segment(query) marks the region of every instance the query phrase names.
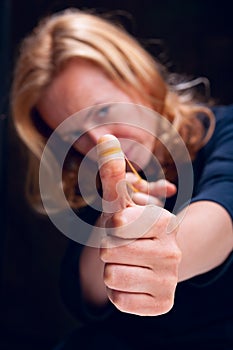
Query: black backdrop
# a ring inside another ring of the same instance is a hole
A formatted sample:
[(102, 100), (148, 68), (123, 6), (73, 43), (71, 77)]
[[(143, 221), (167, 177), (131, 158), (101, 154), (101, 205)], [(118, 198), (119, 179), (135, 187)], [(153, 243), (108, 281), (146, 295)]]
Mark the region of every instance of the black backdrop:
[(62, 10), (67, 7), (77, 7), (82, 9), (95, 8), (100, 11), (124, 10), (133, 18), (124, 21), (128, 29), (139, 38), (158, 38), (163, 40), (165, 49), (167, 49), (168, 59), (172, 69), (193, 75), (205, 75), (210, 79), (212, 95), (222, 103), (228, 103), (232, 102), (233, 72), (232, 60), (233, 56), (233, 23), (232, 18), (231, 3), (226, 0), (146, 0), (142, 1), (126, 0), (104, 0), (100, 1), (96, 0), (86, 0), (82, 1), (74, 0), (60, 0), (55, 1), (41, 0), (28, 1), (22, 0), (20, 1), (14, 0), (12, 14), (13, 30), (12, 37), (14, 44), (17, 44), (21, 37), (25, 35), (35, 24), (39, 18), (54, 11)]
[(141, 39), (155, 38), (162, 39), (164, 52), (163, 60), (171, 70), (186, 74), (192, 77), (205, 76), (210, 80), (211, 94), (219, 104), (233, 104), (233, 24), (229, 0), (150, 0), (139, 1), (129, 0), (82, 1), (14, 0), (0, 0), (0, 76), (2, 77), (0, 87), (0, 174), (1, 204), (0, 217), (1, 221), (0, 234), (0, 265), (1, 269), (0, 282), (1, 288), (0, 309), (0, 327), (1, 331), (0, 346), (1, 350), (22, 349), (27, 350), (48, 349), (78, 324), (65, 309), (60, 298), (58, 285), (59, 277), (59, 266), (67, 244), (67, 239), (55, 229), (48, 219), (33, 212), (24, 198), (25, 161), (24, 148), (20, 145), (12, 127), (8, 105), (8, 97), (12, 71), (20, 40), (31, 30), (40, 18), (54, 11), (61, 10), (67, 7), (77, 7), (82, 9), (95, 8), (100, 11), (124, 10), (129, 14), (123, 16), (123, 22), (131, 33)]

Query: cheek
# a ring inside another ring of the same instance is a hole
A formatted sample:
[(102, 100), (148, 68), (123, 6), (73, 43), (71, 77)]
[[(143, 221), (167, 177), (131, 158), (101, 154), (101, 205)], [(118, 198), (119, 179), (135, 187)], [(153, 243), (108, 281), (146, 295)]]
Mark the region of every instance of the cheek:
[(154, 150), (155, 138), (154, 136), (150, 134), (146, 134), (143, 139), (143, 143), (146, 148), (151, 151), (153, 151)]
[(79, 152), (83, 154), (84, 156), (86, 155), (93, 160), (96, 160), (96, 146), (100, 137), (106, 134), (111, 134), (114, 132), (108, 127), (97, 127), (99, 128), (92, 129), (84, 134), (82, 134), (74, 144), (75, 149)]
[(154, 148), (155, 136), (142, 129), (123, 126), (119, 126), (112, 132), (116, 137), (120, 139), (121, 143), (124, 147), (125, 148), (130, 142), (136, 146), (137, 144), (140, 149), (140, 145), (146, 147), (151, 152)]
[(126, 139), (134, 140), (138, 139), (141, 132), (141, 130), (136, 128), (125, 125), (124, 125), (118, 124), (120, 125), (114, 126), (116, 127), (112, 130), (115, 136), (119, 138)]
[(132, 132), (129, 138), (133, 140), (137, 143), (140, 144), (145, 147), (149, 150), (152, 150), (154, 145), (154, 136), (151, 134), (143, 130), (139, 129), (137, 131), (137, 129)]
[(37, 109), (40, 115), (43, 120), (51, 129), (55, 130), (61, 123), (65, 121), (68, 117), (67, 113), (64, 110), (63, 106), (60, 106), (59, 102), (56, 99), (55, 103), (53, 98), (51, 101), (49, 97), (47, 98), (41, 99), (41, 101), (36, 105), (36, 109)]
[(94, 160), (95, 158), (96, 160), (95, 151), (95, 145), (92, 141), (91, 139), (86, 136), (81, 136), (74, 144), (74, 148), (80, 153), (85, 156), (88, 155), (88, 157)]

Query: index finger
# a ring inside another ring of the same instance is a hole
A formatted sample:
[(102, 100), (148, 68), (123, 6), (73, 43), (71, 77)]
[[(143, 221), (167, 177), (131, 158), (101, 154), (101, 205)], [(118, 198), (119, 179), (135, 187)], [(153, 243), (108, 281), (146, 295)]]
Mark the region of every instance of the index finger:
[[(178, 226), (177, 217), (164, 209), (155, 205), (137, 206), (126, 208), (110, 217), (106, 222), (106, 226), (108, 235), (113, 236), (127, 240), (133, 239), (146, 238), (155, 239), (153, 238), (161, 239), (167, 235), (174, 234), (177, 230)], [(114, 230), (111, 229), (114, 227)]]

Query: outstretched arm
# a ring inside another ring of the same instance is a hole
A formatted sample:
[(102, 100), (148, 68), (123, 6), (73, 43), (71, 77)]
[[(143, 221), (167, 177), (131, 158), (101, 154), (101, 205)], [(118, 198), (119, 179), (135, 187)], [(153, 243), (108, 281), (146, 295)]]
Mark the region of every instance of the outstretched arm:
[[(124, 236), (119, 232), (118, 227), (123, 226), (127, 220), (137, 219), (137, 215), (154, 216), (153, 210), (158, 207), (154, 204), (152, 212), (141, 212), (143, 205), (147, 203), (148, 196), (140, 196), (140, 206), (129, 203), (109, 219), (108, 225), (112, 225), (116, 227), (115, 237), (109, 236), (105, 242), (105, 248), (101, 249), (86, 247), (83, 252), (80, 263), (81, 279), (86, 300), (97, 306), (103, 306), (109, 299), (122, 311), (144, 315), (154, 315), (166, 312), (172, 307), (175, 288), (177, 282), (193, 277), (208, 271), (220, 265), (232, 251), (233, 243), (232, 221), (226, 210), (218, 204), (210, 201), (201, 201), (191, 204), (185, 213), (181, 212), (177, 217), (179, 222), (178, 232), (174, 231), (167, 235), (166, 226), (171, 218), (167, 212), (161, 209), (163, 219), (156, 222), (144, 237), (140, 237), (126, 245), (110, 248), (106, 247), (116, 244), (116, 239), (126, 241), (127, 237), (132, 239), (132, 232), (123, 230)], [(116, 176), (102, 176), (104, 196), (107, 201), (111, 201), (116, 194), (116, 183), (125, 179), (124, 170)], [(149, 194), (152, 197), (160, 194), (153, 183), (149, 188)], [(182, 258), (180, 262), (179, 247), (182, 253)], [(109, 162), (108, 171), (113, 171)], [(125, 199), (121, 199), (120, 203), (125, 203)], [(137, 201), (137, 196), (133, 200)]]
[(229, 214), (227, 212), (222, 206), (214, 202), (208, 201), (198, 201), (190, 205), (185, 214), (182, 212), (177, 216), (182, 218), (177, 236), (177, 241), (182, 253), (182, 260), (179, 269), (179, 281), (187, 279), (206, 272), (220, 265), (232, 251), (233, 247), (233, 236), (232, 221)]

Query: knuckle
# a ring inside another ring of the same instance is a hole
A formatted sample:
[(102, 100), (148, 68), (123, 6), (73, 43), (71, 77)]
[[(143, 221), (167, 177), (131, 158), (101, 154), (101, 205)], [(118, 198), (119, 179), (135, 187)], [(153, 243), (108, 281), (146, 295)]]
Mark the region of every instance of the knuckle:
[(105, 285), (110, 288), (114, 288), (117, 284), (118, 278), (117, 268), (114, 265), (110, 264), (106, 264), (105, 267), (104, 271), (104, 275), (103, 277)]
[(106, 264), (104, 269), (103, 280), (104, 278), (104, 283), (109, 287), (111, 279), (112, 279), (112, 268), (110, 264)]
[(174, 294), (177, 286), (178, 281), (178, 277), (177, 270), (169, 276), (169, 279), (168, 290), (171, 296), (174, 298)]
[[(159, 289), (166, 292), (161, 293), (164, 295), (167, 295), (171, 293), (174, 293), (175, 287), (176, 289), (178, 279), (177, 275), (177, 271), (172, 270), (168, 270), (170, 271), (166, 272), (166, 275), (161, 274), (161, 275), (155, 277), (155, 281), (157, 286), (156, 291), (158, 290)], [(155, 292), (154, 296), (155, 294), (156, 296), (157, 292)]]
[(121, 311), (125, 311), (128, 310), (129, 305), (128, 304), (128, 298), (127, 298), (125, 293), (115, 290), (111, 290), (111, 292), (110, 299), (115, 306)]
[(166, 222), (171, 220), (171, 219), (175, 217), (176, 216), (167, 210), (165, 208), (162, 212), (161, 217), (160, 215), (160, 220), (165, 222), (166, 224)]
[(176, 248), (175, 248), (171, 251), (170, 251), (168, 255), (170, 259), (174, 262), (180, 263), (178, 262), (180, 262), (182, 257), (182, 253), (180, 249), (178, 247)]
[(156, 230), (157, 233), (159, 234), (170, 233), (174, 232), (174, 227), (177, 225), (173, 223), (176, 222), (176, 216), (172, 214), (168, 211), (165, 209), (161, 207), (155, 206), (153, 212), (154, 212), (153, 215), (155, 220), (154, 223)]
[(152, 255), (150, 256), (156, 256), (158, 260), (165, 261), (168, 266), (173, 265), (175, 266), (180, 263), (182, 257), (182, 253), (180, 249), (176, 244), (174, 246), (173, 242), (171, 242), (167, 240), (164, 241), (164, 242), (160, 244), (160, 241), (158, 245), (157, 246), (157, 241), (155, 241), (154, 248), (151, 253)]
[(156, 316), (164, 314), (169, 312), (172, 308), (174, 304), (174, 298), (164, 297), (159, 297), (161, 298), (155, 297), (153, 303), (151, 303), (150, 314), (152, 316)]
[(118, 227), (123, 225), (124, 223), (123, 213), (121, 212), (116, 212), (111, 218), (111, 227)]
[(167, 297), (162, 299), (161, 299), (159, 303), (159, 311), (161, 314), (168, 313), (172, 308), (174, 304), (174, 297)]
[(109, 249), (103, 248), (101, 248), (100, 251), (99, 255), (101, 260), (106, 263), (107, 262), (109, 261)]
[(176, 253), (174, 254), (176, 254), (175, 259), (176, 259), (178, 263), (180, 263), (182, 259), (182, 253), (180, 249), (177, 249)]

